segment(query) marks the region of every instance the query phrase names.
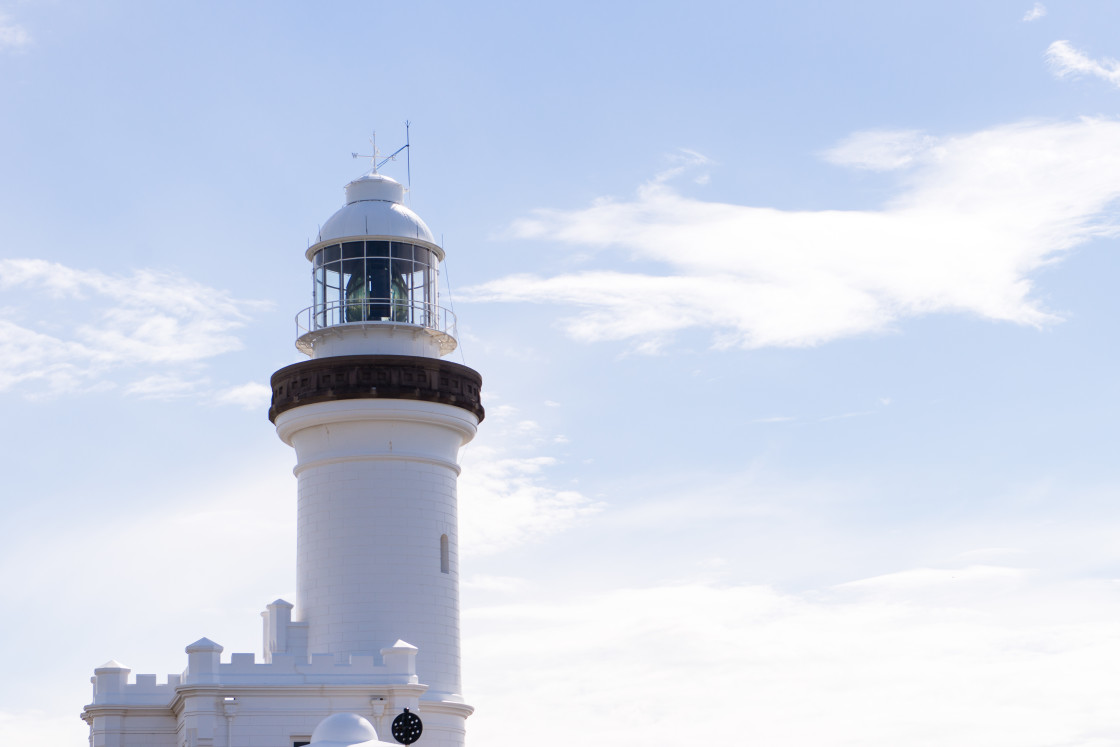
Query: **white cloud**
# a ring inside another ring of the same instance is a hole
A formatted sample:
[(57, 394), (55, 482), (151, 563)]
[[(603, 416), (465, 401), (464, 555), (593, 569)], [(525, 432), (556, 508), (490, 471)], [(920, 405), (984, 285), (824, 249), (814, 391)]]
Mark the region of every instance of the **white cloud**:
[(126, 393), (136, 395), (146, 399), (158, 399), (163, 400), (174, 399), (189, 395), (195, 391), (197, 385), (195, 381), (185, 380), (173, 375), (153, 375), (132, 383), (125, 389)]
[[(295, 495), (296, 485), (284, 460), (279, 458), (266, 469), (252, 469), (218, 483), (188, 485), (174, 479), (159, 487), (161, 499), (147, 511), (133, 510), (124, 513), (98, 512), (96, 518), (65, 510), (55, 522), (49, 538), (29, 535), (7, 545), (0, 554), (0, 590), (6, 599), (15, 600), (44, 619), (60, 619), (73, 604), (89, 608), (107, 603), (103, 588), (87, 583), (73, 571), (76, 559), (95, 557), (102, 571), (119, 580), (117, 587), (131, 599), (144, 599), (147, 605), (180, 615), (196, 604), (190, 600), (222, 598), (223, 603), (241, 605), (247, 589), (262, 596), (249, 601), (255, 607), (269, 603), (267, 580), (276, 575), (275, 565), (288, 572), (294, 559), (295, 510), (276, 510), (277, 495)], [(197, 573), (167, 585), (167, 577), (181, 575), (183, 558), (194, 553)], [(292, 540), (281, 552), (276, 550), (276, 537)], [(239, 572), (216, 586), (212, 579), (228, 576), (230, 567)], [(101, 660), (125, 654), (109, 651)], [(136, 627), (148, 624), (136, 619)]]
[(541, 430), (541, 426), (536, 422), (532, 420), (521, 420), (514, 427), (515, 432), (522, 436), (529, 436), (537, 433)]
[(8, 741), (31, 747), (53, 747), (57, 745), (77, 745), (88, 741), (88, 727), (71, 711), (64, 715), (40, 709), (23, 711), (0, 710), (0, 731)]
[(244, 384), (226, 389), (217, 394), (215, 401), (221, 404), (237, 406), (247, 410), (255, 410), (267, 408), (271, 400), (272, 388), (256, 382), (249, 382)]
[(1040, 2), (1036, 2), (1031, 9), (1026, 12), (1022, 19), (1025, 22), (1031, 22), (1043, 17), (1047, 14), (1047, 8)]
[(461, 547), (471, 554), (489, 554), (557, 533), (600, 511), (602, 506), (576, 491), (557, 489), (548, 485), (542, 473), (557, 461), (549, 456), (517, 457), (488, 446), (474, 445), (462, 455), (463, 472), (459, 480)]
[(877, 171), (887, 171), (907, 167), (936, 157), (938, 139), (915, 130), (895, 131), (881, 130), (856, 133), (823, 154), (827, 160), (838, 165)]
[[(1111, 672), (1120, 664), (1120, 641), (1113, 622), (1120, 611), (1111, 582), (1079, 584), (1075, 592), (1051, 596), (1044, 585), (1023, 586), (1024, 570), (1005, 573), (959, 573), (960, 598), (946, 597), (940, 584), (931, 597), (922, 585), (904, 585), (878, 597), (842, 587), (798, 595), (783, 594), (766, 587), (689, 584), (615, 590), (598, 594), (468, 609), (464, 612), (466, 685), (478, 712), (469, 723), (473, 741), (507, 745), (509, 733), (531, 733), (541, 747), (593, 740), (628, 747), (686, 740), (702, 744), (812, 745), (1010, 747), (1096, 747), (1120, 742), (1120, 724)], [(580, 718), (555, 718), (556, 702)]]
[(487, 418), (492, 422), (496, 420), (503, 420), (512, 416), (518, 412), (517, 408), (512, 405), (506, 404), (503, 404), (487, 408)]
[[(674, 165), (657, 175), (655, 181), (667, 181), (676, 177), (695, 167), (709, 165), (713, 162), (704, 155), (691, 149), (681, 148), (675, 153), (669, 154), (667, 158)], [(701, 174), (693, 180), (704, 184), (706, 174)]]
[(82, 363), (92, 360), (95, 356), (94, 351), (79, 342), (63, 340), (27, 329), (0, 317), (0, 345), (6, 353), (0, 359), (0, 391), (30, 380), (37, 380), (51, 390), (60, 391), (79, 391), (83, 386)]
[(628, 340), (638, 351), (657, 352), (679, 331), (694, 328), (711, 330), (715, 347), (810, 346), (849, 336), (885, 331), (902, 319), (936, 313), (971, 313), (987, 319), (1041, 326), (1058, 318), (1032, 295), (1031, 273), (1093, 237), (1114, 235), (1112, 204), (1120, 194), (1120, 120), (1101, 118), (1054, 123), (1028, 121), (955, 137), (932, 138), (915, 132), (858, 132), (827, 155), (835, 162), (876, 169), (910, 167), (894, 196), (881, 209), (799, 211), (700, 201), (679, 193), (660, 176), (642, 186), (630, 201), (604, 199), (577, 210), (542, 209), (512, 225), (513, 236), (625, 251), (627, 258), (662, 271), (629, 271), (618, 264), (548, 277), (527, 274), (502, 278), (466, 290), (460, 296), (477, 301), (544, 302), (577, 308), (560, 322), (570, 336), (583, 341)]
[(26, 29), (21, 25), (11, 20), (8, 15), (0, 12), (0, 51), (22, 51), (32, 43), (32, 38)]
[(819, 422), (828, 422), (836, 420), (847, 419), (873, 414), (875, 411), (865, 410), (863, 411), (853, 411), (832, 415), (826, 416), (819, 418)]
[[(22, 532), (0, 548), (0, 597), (21, 615), (7, 625), (8, 638), (0, 653), (24, 674), (20, 684), (0, 689), (0, 735), (30, 747), (85, 744), (89, 729), (76, 717), (83, 703), (89, 702), (89, 678), (94, 667), (111, 658), (160, 677), (181, 671), (186, 662), (183, 646), (205, 634), (233, 651), (256, 651), (260, 643), (260, 610), (295, 586), (295, 483), (287, 454), (248, 467), (242, 475), (221, 475), (186, 467), (151, 487), (152, 501), (128, 508), (87, 497), (75, 502), (97, 510), (73, 510), (64, 496), (38, 496), (40, 502), (58, 506), (49, 516), (50, 532)], [(67, 640), (68, 655), (34, 661), (33, 651), (56, 644)], [(90, 583), (84, 569), (92, 565), (112, 583)], [(26, 515), (13, 520), (29, 527)]]
[(242, 347), (234, 331), (248, 321), (247, 313), (263, 304), (231, 298), (224, 292), (170, 273), (139, 269), (130, 275), (110, 275), (93, 270), (81, 270), (38, 259), (0, 259), (0, 287), (12, 303), (0, 311), (0, 341), (9, 352), (0, 361), (0, 391), (20, 384), (36, 393), (78, 392), (104, 384), (109, 371), (122, 368), (133, 381), (125, 391), (146, 396), (164, 396), (186, 393), (193, 385), (184, 379), (184, 369), (193, 369), (199, 361)]
[(1098, 77), (1114, 85), (1120, 86), (1120, 62), (1110, 58), (1103, 58), (1099, 60), (1094, 60), (1081, 51), (1075, 48), (1067, 40), (1060, 40), (1052, 43), (1047, 49), (1046, 57), (1054, 73), (1060, 77), (1082, 75), (1088, 75)]
[(562, 435), (550, 433), (537, 421), (522, 417), (519, 407), (506, 404), (488, 409), (486, 423), (476, 439), (459, 454), (462, 471), (458, 484), (460, 504), (460, 546), (471, 555), (488, 555), (547, 537), (570, 528), (601, 511), (604, 506), (574, 490), (565, 490), (553, 487), (547, 471), (559, 461), (543, 451), (568, 442)]
[(514, 593), (525, 589), (528, 585), (527, 579), (518, 577), (487, 575), (477, 575), (466, 578), (463, 582), (464, 589), (504, 593)]
[(964, 586), (983, 587), (994, 585), (1006, 587), (1009, 582), (1024, 578), (1027, 574), (1021, 569), (1002, 566), (975, 565), (962, 568), (919, 568), (886, 574), (843, 584), (837, 588), (895, 594), (914, 589), (929, 589), (950, 586)]

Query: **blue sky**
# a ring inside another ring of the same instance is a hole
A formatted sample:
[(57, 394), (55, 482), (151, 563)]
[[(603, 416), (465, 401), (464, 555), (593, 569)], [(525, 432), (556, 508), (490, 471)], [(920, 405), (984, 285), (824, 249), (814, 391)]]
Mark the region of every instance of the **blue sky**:
[[(542, 746), (588, 735), (623, 747), (682, 739), (729, 744), (1099, 746), (1120, 743), (1115, 670), (1120, 667), (1116, 352), (1117, 200), (1120, 195), (1120, 8), (1111, 3), (679, 3), (526, 5), (522, 3), (80, 3), (0, 1), (0, 394), (6, 540), (0, 552), (7, 684), (0, 686), (0, 736), (29, 745), (82, 744), (91, 669), (112, 657), (160, 677), (185, 667), (184, 645), (206, 635), (233, 651), (257, 651), (262, 606), (294, 592), (294, 459), (266, 421), (268, 376), (296, 359), (293, 318), (312, 290), (303, 249), (368, 164), (350, 159), (376, 128), (381, 149), (397, 148), (411, 120), (411, 203), (445, 245), (444, 299), (459, 314), (460, 360), (482, 372), (488, 417), (461, 459), (465, 684), (472, 744), (511, 745), (528, 730)], [(403, 161), (383, 170), (405, 181)]]

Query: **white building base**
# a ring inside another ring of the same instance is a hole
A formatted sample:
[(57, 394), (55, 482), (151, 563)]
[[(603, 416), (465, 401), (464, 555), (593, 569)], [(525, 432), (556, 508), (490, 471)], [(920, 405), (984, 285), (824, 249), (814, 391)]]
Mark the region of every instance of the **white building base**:
[[(423, 700), (428, 687), (417, 680), (415, 663), (420, 651), (404, 641), (382, 650), (379, 664), (373, 655), (349, 657), (340, 664), (332, 654), (307, 655), (296, 647), (298, 636), (289, 636), (289, 653), (271, 653), (269, 663), (258, 663), (254, 654), (234, 653), (226, 664), (219, 661), (223, 647), (205, 638), (187, 646), (188, 666), (182, 675), (169, 675), (165, 683), (158, 683), (155, 675), (138, 674), (130, 681), (130, 669), (113, 660), (95, 670), (93, 700), (81, 716), (90, 726), (90, 747), (290, 747), (309, 743), (316, 726), (331, 714), (354, 713), (368, 720), (387, 744), (393, 719), (406, 708), (421, 717), (424, 731), (416, 747), (464, 747), (465, 720), (474, 709), (464, 703)], [(290, 610), (291, 606), (279, 601), (270, 606), (270, 612)]]

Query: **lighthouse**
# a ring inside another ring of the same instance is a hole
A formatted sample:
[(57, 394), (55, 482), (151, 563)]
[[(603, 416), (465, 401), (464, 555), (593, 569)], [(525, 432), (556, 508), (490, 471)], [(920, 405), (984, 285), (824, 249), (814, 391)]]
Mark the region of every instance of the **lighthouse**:
[(305, 745), (340, 724), (337, 714), (350, 714), (364, 739), (376, 731), (376, 741), (432, 747), (463, 747), (466, 720), (473, 710), (462, 696), (459, 615), (459, 544), (456, 487), (459, 449), (473, 438), (484, 413), (480, 400), (481, 377), (471, 369), (443, 358), (457, 348), (455, 316), (439, 303), (439, 267), (445, 256), (425, 222), (404, 203), (404, 186), (374, 169), (345, 186), (345, 204), (326, 221), (305, 253), (311, 269), (311, 304), (296, 316), (296, 347), (308, 358), (274, 372), (269, 416), (280, 439), (294, 449), (297, 484), (296, 602), (277, 599), (263, 611), (263, 655), (234, 653), (224, 662), (221, 645), (204, 637), (186, 646), (187, 669), (160, 682), (113, 660), (95, 669), (93, 701), (83, 711), (94, 747), (142, 744), (158, 747), (228, 747), (235, 744)]
[(313, 305), (299, 314), (297, 347), (311, 358), (276, 372), (272, 378), (273, 400), (269, 414), (281, 439), (296, 450), (298, 488), (296, 617), (307, 626), (308, 650), (340, 656), (374, 654), (400, 638), (418, 647), (417, 673), (428, 686), (426, 701), (461, 704), (458, 571), (457, 456), (460, 447), (472, 439), (483, 413), (479, 398), (481, 379), (471, 368), (440, 359), (456, 347), (454, 316), (438, 304), (438, 266), (444, 255), (425, 223), (403, 203), (403, 185), (386, 176), (372, 172), (346, 185), (346, 204), (327, 221), (306, 254), (312, 266)]

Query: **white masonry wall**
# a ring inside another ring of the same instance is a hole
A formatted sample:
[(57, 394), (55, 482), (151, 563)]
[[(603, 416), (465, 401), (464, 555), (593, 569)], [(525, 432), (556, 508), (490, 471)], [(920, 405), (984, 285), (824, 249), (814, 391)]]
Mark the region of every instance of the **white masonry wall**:
[[(298, 488), (297, 561), (297, 600), (294, 618), (307, 625), (307, 651), (341, 656), (374, 653), (402, 638), (418, 647), (417, 672), (420, 682), (429, 686), (424, 699), (461, 704), (456, 486), (458, 448), (474, 436), (478, 419), (461, 408), (423, 401), (370, 399), (337, 401), (301, 406), (281, 414), (275, 422), (280, 437), (296, 449)], [(446, 574), (441, 567), (441, 536), (447, 535), (449, 563)]]
[(392, 720), (406, 708), (422, 717), (425, 732), (415, 747), (463, 747), (465, 720), (473, 709), (463, 704), (421, 700), (427, 686), (418, 682), (415, 672), (418, 649), (400, 640), (377, 655), (358, 656), (341, 663), (331, 654), (312, 656), (273, 653), (270, 663), (257, 662), (253, 654), (234, 653), (226, 664), (220, 660), (223, 647), (205, 638), (187, 647), (188, 666), (182, 675), (169, 675), (164, 683), (157, 683), (155, 675), (139, 674), (130, 680), (130, 669), (113, 661), (95, 670), (93, 700), (82, 715), (89, 725), (92, 747), (289, 747), (297, 739), (306, 740), (320, 721), (332, 713), (349, 712), (365, 716), (376, 728), (381, 741), (395, 745), (390, 735)]

